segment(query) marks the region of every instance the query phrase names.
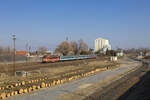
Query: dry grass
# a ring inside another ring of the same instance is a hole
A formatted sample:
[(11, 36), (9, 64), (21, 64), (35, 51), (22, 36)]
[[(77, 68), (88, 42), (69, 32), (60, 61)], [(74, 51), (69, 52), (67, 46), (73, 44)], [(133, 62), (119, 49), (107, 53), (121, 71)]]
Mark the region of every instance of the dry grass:
[[(87, 61), (83, 61), (83, 63), (81, 64), (70, 65), (59, 67), (41, 68), (37, 70), (27, 71), (31, 74), (26, 77), (16, 77), (6, 76), (8, 75), (4, 76), (6, 77), (0, 78), (0, 83), (1, 83), (0, 85), (4, 83), (11, 83), (15, 82), (13, 83), (20, 81), (27, 81), (33, 79), (39, 78), (40, 77), (44, 77), (46, 76), (50, 78), (59, 77), (63, 74), (65, 73), (72, 72), (79, 70), (84, 71), (92, 69), (98, 67), (96, 66), (102, 67), (100, 66), (110, 65), (113, 63), (105, 61), (100, 61), (99, 60), (95, 61), (90, 61), (92, 62)], [(6, 70), (7, 72), (7, 69)]]
[[(78, 64), (67, 66), (58, 67), (46, 68), (42, 68), (38, 70), (34, 70), (30, 71), (30, 75), (26, 77), (8, 77), (5, 79), (0, 81), (4, 81), (0, 84), (0, 88), (4, 88), (0, 90), (1, 94), (3, 92), (7, 94), (8, 96), (11, 92), (16, 91), (18, 91), (19, 94), (22, 94), (24, 90), (28, 88), (28, 89), (32, 87), (32, 89), (33, 91), (40, 88), (36, 88), (39, 86), (41, 87), (41, 83), (43, 83), (44, 81), (45, 86), (43, 87), (47, 87), (62, 84), (65, 82), (67, 82), (76, 79), (89, 76), (90, 75), (95, 74), (95, 73), (103, 70), (107, 70), (108, 68), (108, 66), (116, 66), (116, 64), (111, 62), (93, 61), (94, 62), (83, 61), (83, 62)], [(22, 85), (22, 83), (23, 82), (26, 84)], [(26, 92), (23, 93), (27, 93), (27, 90)], [(13, 87), (10, 87), (11, 86)]]

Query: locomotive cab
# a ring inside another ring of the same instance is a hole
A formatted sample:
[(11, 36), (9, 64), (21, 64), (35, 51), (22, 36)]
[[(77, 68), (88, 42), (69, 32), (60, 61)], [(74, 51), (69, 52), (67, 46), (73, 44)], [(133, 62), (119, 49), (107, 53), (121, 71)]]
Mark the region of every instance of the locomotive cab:
[(60, 60), (60, 57), (58, 56), (44, 56), (42, 59), (43, 64), (44, 63), (51, 62), (56, 62)]

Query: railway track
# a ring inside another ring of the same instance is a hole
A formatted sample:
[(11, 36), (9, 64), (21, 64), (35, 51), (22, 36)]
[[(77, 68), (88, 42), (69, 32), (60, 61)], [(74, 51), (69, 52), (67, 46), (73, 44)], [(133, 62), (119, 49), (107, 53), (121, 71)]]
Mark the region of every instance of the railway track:
[[(35, 100), (39, 99), (40, 100), (39, 97), (42, 96), (42, 98), (44, 93), (44, 97), (48, 97), (49, 98), (44, 100), (51, 100), (49, 99), (53, 100), (53, 96), (54, 97), (58, 98), (59, 94), (57, 89), (56, 88), (60, 89), (60, 87), (64, 88), (63, 89), (62, 91), (60, 90), (61, 93), (65, 88), (65, 91), (70, 91), (71, 88), (74, 92), (74, 88), (75, 90), (78, 89), (73, 87), (78, 87), (79, 91), (83, 85), (84, 84), (86, 84), (90, 82), (94, 85), (96, 81), (97, 83), (99, 79), (100, 80), (103, 80), (103, 78), (108, 78), (109, 76), (109, 75), (113, 77), (116, 76), (116, 72), (119, 76), (122, 73), (127, 72), (130, 67), (132, 68), (130, 69), (136, 68), (136, 67), (138, 64), (132, 62), (132, 63), (128, 63), (127, 68), (124, 64), (127, 64), (128, 60), (125, 61), (121, 62), (123, 65), (119, 66), (122, 68), (120, 68), (109, 70), (105, 72), (105, 71), (100, 73), (96, 73), (87, 77), (84, 78), (82, 77), (76, 80), (68, 82), (68, 81), (64, 84), (62, 84), (59, 86), (56, 85), (55, 87), (48, 88), (43, 91), (43, 90), (36, 92), (40, 94), (41, 92), (41, 95), (37, 95), (36, 99)], [(16, 99), (17, 100), (34, 100), (34, 92), (33, 95), (28, 94), (25, 96), (21, 95), (19, 96), (18, 94), (17, 98), (15, 96), (14, 98), (12, 97), (15, 100), (15, 97)], [(71, 79), (68, 77), (73, 77), (73, 73), (75, 76), (76, 74), (79, 75), (81, 74), (81, 75), (85, 76), (83, 75), (89, 75), (86, 73), (93, 73), (93, 71), (91, 70), (95, 70), (98, 71), (97, 68), (96, 69), (92, 69), (88, 71), (89, 70), (84, 70), (84, 72), (82, 72), (86, 74), (82, 74), (81, 73), (81, 71), (77, 72), (77, 71), (67, 75), (67, 78)], [(43, 79), (45, 79), (44, 81), (47, 85), (47, 81), (49, 85), (49, 81), (47, 80), (48, 76)], [(64, 77), (63, 75), (62, 78), (59, 79), (62, 80), (64, 79)], [(107, 66), (108, 67), (107, 65), (104, 69), (105, 70), (107, 70)], [(31, 99), (28, 98), (28, 95), (30, 95)], [(135, 67), (130, 66), (133, 64), (134, 66)], [(76, 94), (76, 92), (74, 96), (78, 96)], [(58, 78), (54, 80), (59, 80)], [(74, 100), (77, 100), (75, 97)], [(111, 72), (111, 74), (108, 73)], [(62, 100), (62, 97), (61, 99), (59, 100)], [(65, 99), (63, 99), (63, 100), (67, 100)], [(103, 66), (98, 66), (101, 67)], [(115, 68), (117, 67), (116, 65)], [(42, 79), (44, 78), (39, 78)], [(33, 79), (36, 80), (38, 79)], [(51, 91), (52, 88), (52, 93)], [(27, 98), (29, 99), (24, 99)], [(70, 100), (69, 98), (68, 100)], [(27, 82), (28, 84), (28, 81)], [(34, 83), (33, 84), (34, 86)], [(6, 92), (7, 94), (7, 91)], [(47, 92), (44, 92), (45, 91)]]
[(127, 98), (132, 92), (136, 88), (136, 84), (144, 74), (146, 74), (150, 69), (148, 66), (149, 64), (147, 62), (141, 61), (139, 61), (143, 63), (143, 65), (134, 71), (126, 75), (120, 79), (112, 83), (108, 86), (103, 88), (103, 90), (97, 90), (96, 92), (89, 96), (84, 99), (85, 100), (127, 100)]
[[(29, 63), (25, 64), (27, 63), (20, 64), (16, 64), (16, 71), (27, 71), (36, 70), (42, 68), (48, 68), (59, 67), (72, 65), (76, 65), (83, 64), (87, 62), (98, 61), (99, 60), (103, 60), (101, 59), (88, 59), (84, 60), (80, 60), (68, 61), (62, 62), (48, 63)], [(8, 65), (6, 64), (2, 64), (4, 65), (0, 65), (0, 70), (1, 68), (0, 72), (5, 73), (9, 73), (7, 72), (11, 73), (13, 71), (13, 67), (12, 66), (14, 65), (10, 64)]]
[[(6, 91), (8, 90), (8, 84), (9, 85), (11, 85), (11, 87), (9, 87), (9, 88), (11, 91), (12, 92), (14, 92), (13, 89), (16, 90), (17, 90), (18, 93), (21, 94), (23, 93), (19, 91), (21, 90), (19, 89), (28, 89), (32, 86), (33, 86), (37, 88), (35, 89), (40, 89), (38, 88), (37, 87), (43, 88), (41, 84), (43, 82), (45, 84), (47, 84), (46, 87), (49, 87), (61, 84), (63, 84), (63, 82), (68, 82), (74, 79), (78, 79), (77, 78), (79, 79), (83, 77), (85, 77), (89, 75), (91, 75), (95, 73), (100, 71), (107, 70), (108, 66), (99, 66), (95, 67), (92, 67), (88, 69), (88, 67), (85, 71), (85, 67), (80, 69), (77, 69), (73, 71), (72, 69), (72, 71), (67, 73), (67, 72), (62, 73), (61, 72), (59, 76), (55, 75), (56, 76), (52, 78), (48, 76), (36, 77), (38, 78), (31, 79), (27, 81), (28, 80), (24, 81), (25, 80), (21, 81), (19, 82), (21, 83), (16, 82), (18, 83), (12, 82), (8, 82), (7, 84), (5, 83), (0, 85), (3, 87), (0, 87), (1, 88), (3, 93), (1, 93), (1, 98), (3, 98), (1, 99), (6, 98), (6, 95), (2, 95), (5, 94), (9, 95), (10, 93), (10, 91)], [(22, 84), (21, 86), (22, 82), (26, 82), (25, 83), (23, 86)], [(109, 65), (109, 67), (110, 67), (114, 68), (113, 67)], [(18, 84), (20, 84), (19, 86)], [(8, 95), (7, 98), (8, 97), (9, 97)], [(17, 86), (16, 85), (17, 83)]]

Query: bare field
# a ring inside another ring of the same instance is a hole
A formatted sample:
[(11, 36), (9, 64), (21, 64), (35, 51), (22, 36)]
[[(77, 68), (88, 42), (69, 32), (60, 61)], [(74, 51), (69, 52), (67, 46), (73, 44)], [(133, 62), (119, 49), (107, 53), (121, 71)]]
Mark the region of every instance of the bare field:
[[(12, 97), (14, 94), (14, 92), (16, 92), (20, 94), (30, 92), (28, 91), (33, 91), (37, 89), (43, 88), (49, 86), (53, 86), (64, 83), (64, 82), (68, 82), (72, 80), (88, 76), (100, 71), (107, 70), (107, 69), (113, 67), (111, 66), (116, 66), (117, 68), (118, 63), (110, 62), (109, 62), (106, 60), (101, 61), (98, 59), (89, 59), (87, 60), (72, 61), (66, 62), (56, 63), (44, 64), (42, 65), (58, 64), (62, 64), (62, 65), (50, 67), (46, 66), (47, 67), (41, 67), (37, 69), (33, 70), (32, 68), (27, 70), (30, 70), (25, 72), (27, 72), (27, 73), (26, 77), (18, 77), (8, 76), (7, 73), (2, 73), (6, 76), (4, 77), (1, 73), (0, 82), (0, 98), (4, 99), (5, 98), (10, 96), (12, 92)], [(44, 87), (43, 85), (44, 83)]]
[[(84, 64), (88, 62), (99, 61), (103, 61), (106, 59), (85, 59), (87, 60), (82, 60), (68, 61), (63, 62), (49, 63), (24, 63), (16, 64), (16, 71), (27, 71), (36, 70), (42, 68), (52, 68), (55, 67), (53, 68), (58, 67), (66, 66), (75, 65), (79, 65)], [(0, 64), (0, 70), (1, 68), (0, 72), (4, 73), (11, 74), (11, 73), (13, 70), (13, 64), (9, 64), (3, 63), (5, 64)]]
[[(25, 77), (16, 77), (10, 76), (5, 73), (1, 74), (0, 81), (0, 87), (7, 87), (9, 85), (18, 83), (23, 82), (23, 81), (28, 82), (32, 80), (36, 80), (41, 79), (47, 77), (50, 79), (59, 79), (63, 77), (65, 77), (61, 75), (70, 76), (74, 74), (78, 74), (85, 73), (89, 72), (98, 68), (103, 68), (105, 67), (117, 65), (119, 63), (109, 62), (107, 60), (93, 59), (89, 59), (87, 60), (70, 61), (66, 62), (54, 63), (38, 64), (36, 62), (35, 66), (32, 62), (33, 66), (33, 68), (31, 67), (28, 66), (30, 65), (27, 65), (20, 68), (27, 69), (26, 71), (30, 74)], [(38, 67), (39, 68), (34, 68), (37, 65)], [(18, 65), (22, 65), (20, 64), (16, 65), (19, 67)], [(38, 65), (42, 65), (41, 67)], [(2, 75), (5, 74), (4, 76)], [(74, 73), (75, 72), (77, 73)]]
[(16, 70), (21, 71), (28, 71), (26, 72), (31, 73), (26, 77), (15, 77), (15, 78), (11, 76), (10, 75), (11, 71), (12, 73), (12, 67), (14, 66), (10, 65), (6, 66), (1, 66), (1, 70), (0, 71), (4, 73), (1, 73), (0, 83), (1, 82), (3, 82), (7, 80), (11, 80), (15, 81), (20, 80), (27, 80), (32, 78), (48, 76), (50, 77), (59, 76), (64, 73), (71, 72), (78, 70), (83, 70), (85, 71), (96, 67), (99, 66), (103, 67), (104, 66), (109, 65), (114, 63), (108, 63), (107, 60), (95, 59), (88, 59), (86, 60), (70, 61), (64, 62), (48, 63), (43, 63), (45, 64), (39, 63), (22, 64), (17, 64), (16, 66)]

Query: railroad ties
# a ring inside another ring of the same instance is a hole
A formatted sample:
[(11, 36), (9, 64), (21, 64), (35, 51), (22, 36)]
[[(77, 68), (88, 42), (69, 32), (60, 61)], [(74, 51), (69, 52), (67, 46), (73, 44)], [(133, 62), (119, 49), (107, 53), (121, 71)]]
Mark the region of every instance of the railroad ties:
[(8, 97), (20, 94), (24, 94), (34, 91), (36, 91), (42, 88), (47, 88), (62, 84), (68, 82), (72, 81), (73, 80), (79, 79), (87, 76), (95, 74), (97, 72), (103, 71), (107, 70), (110, 66), (105, 66), (107, 67), (99, 68), (92, 69), (88, 71), (79, 71), (71, 72), (61, 75), (61, 77), (56, 79), (51, 79), (47, 77), (42, 77), (37, 79), (33, 79), (28, 81), (23, 81), (16, 83), (12, 83), (9, 85), (4, 86), (0, 86), (0, 99), (4, 99)]

